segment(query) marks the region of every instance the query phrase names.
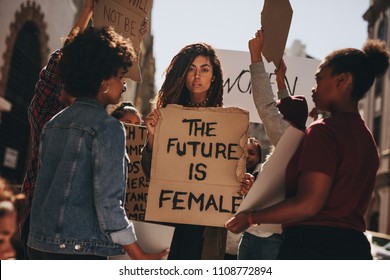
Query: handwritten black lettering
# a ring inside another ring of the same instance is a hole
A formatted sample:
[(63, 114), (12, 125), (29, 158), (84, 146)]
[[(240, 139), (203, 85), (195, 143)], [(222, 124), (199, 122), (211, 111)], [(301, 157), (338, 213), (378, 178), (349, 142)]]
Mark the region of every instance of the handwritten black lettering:
[[(223, 86), (225, 88), (227, 88), (227, 93), (229, 93), (236, 87), (239, 92), (242, 93), (247, 93), (252, 94), (252, 86), (250, 78), (247, 77), (247, 74), (251, 75), (249, 70), (242, 70), (232, 83), (233, 78), (227, 78)], [(296, 88), (298, 80), (298, 79), (297, 75), (293, 80), (293, 82), (292, 87), (289, 80), (286, 75), (285, 80), (286, 84), (289, 95), (295, 95)], [(270, 81), (272, 77), (272, 76), (276, 75), (274, 73), (270, 73), (269, 76)]]
[(145, 205), (140, 203), (136, 203), (135, 205), (134, 203), (133, 211), (131, 212), (142, 212), (146, 211), (145, 206)]
[[(217, 196), (212, 194), (208, 195), (201, 193), (197, 195), (191, 192), (182, 192), (170, 190), (163, 189), (160, 191), (159, 202), (159, 208), (168, 208), (173, 210), (177, 210), (181, 211), (186, 209), (194, 211), (197, 210), (201, 212), (204, 211), (216, 211), (220, 213), (235, 213), (239, 205), (239, 201), (243, 199), (238, 196), (229, 196), (225, 197), (222, 195)], [(228, 203), (224, 200), (231, 201), (231, 204)], [(199, 208), (194, 208), (195, 204)]]
[(104, 12), (103, 17), (111, 23), (116, 23), (114, 24), (120, 25), (123, 14), (118, 11), (114, 10), (116, 9), (111, 9), (111, 7), (106, 7), (108, 6), (104, 5)]
[[(238, 160), (239, 145), (234, 143), (228, 143), (230, 144), (222, 143), (209, 143), (194, 141), (180, 142), (178, 138), (169, 138), (167, 142), (167, 154), (173, 153), (179, 156), (183, 156), (188, 155), (195, 157), (200, 156), (207, 158), (213, 157), (217, 159), (222, 158), (229, 160)], [(196, 149), (200, 145), (202, 149)], [(207, 151), (206, 146), (209, 146)]]
[[(207, 167), (205, 164), (201, 163), (194, 165), (196, 164), (192, 163), (190, 165), (189, 176), (189, 180), (193, 180), (193, 178), (194, 178), (199, 181), (201, 181), (205, 180), (207, 175), (206, 171)], [(194, 176), (194, 173), (193, 175), (194, 171), (196, 172)], [(195, 167), (195, 170), (194, 169)]]
[(147, 193), (139, 193), (131, 192), (126, 194), (126, 201), (130, 202), (134, 201), (138, 202), (142, 201), (143, 202), (147, 202)]
[[(201, 137), (205, 136), (209, 137), (216, 136), (216, 134), (212, 134), (211, 132), (215, 130), (214, 126), (218, 123), (214, 122), (204, 122), (200, 119), (185, 119), (181, 121), (184, 123), (189, 123), (189, 130), (188, 135), (201, 136)], [(200, 135), (197, 135), (199, 131)]]
[(166, 196), (168, 195), (166, 194), (171, 194), (175, 192), (171, 190), (161, 190), (159, 200), (159, 208), (162, 208), (163, 206), (163, 202), (169, 200), (171, 200), (171, 198)]
[(179, 196), (182, 196), (187, 194), (187, 192), (182, 192), (176, 191), (173, 198), (172, 209), (175, 210), (183, 210), (186, 208), (183, 206), (178, 206), (179, 203), (183, 203), (184, 201), (184, 200), (179, 198)]
[(149, 187), (149, 180), (145, 177), (141, 176), (143, 177), (129, 178), (127, 181), (127, 188), (130, 189), (144, 189)]
[(145, 220), (145, 213), (132, 213), (128, 211), (127, 210), (128, 216), (128, 217), (130, 220), (143, 221)]
[(126, 139), (130, 140), (134, 140), (137, 139), (137, 135), (138, 137), (140, 136), (141, 141), (145, 140), (147, 135), (147, 131), (146, 127), (141, 126), (135, 127), (137, 126), (132, 126), (128, 125), (130, 126), (126, 126)]
[(192, 193), (190, 191), (188, 201), (188, 209), (191, 210), (192, 206), (192, 204), (193, 200), (196, 204), (200, 204), (199, 209), (201, 211), (205, 210), (204, 209), (204, 194), (199, 195), (199, 197), (197, 197)]
[(235, 80), (234, 81), (232, 85), (231, 84), (231, 79), (229, 78), (227, 78), (225, 83), (224, 83), (223, 87), (227, 86), (227, 93), (230, 93), (236, 84), (238, 89), (241, 93), (245, 93), (249, 91), (250, 91), (251, 87), (250, 77), (246, 79), (249, 80), (248, 84), (246, 85), (246, 89), (242, 89), (241, 85), (242, 81), (241, 80), (245, 74), (250, 74), (250, 71), (248, 70), (242, 70)]
[[(289, 95), (293, 96), (295, 95), (295, 91), (298, 79), (298, 77), (295, 77), (293, 85), (293, 88), (291, 89), (289, 81), (287, 77), (285, 76), (284, 80), (285, 80), (288, 92), (289, 92)], [(274, 73), (270, 73), (269, 78), (271, 81), (271, 77), (275, 75), (276, 76)]]
[(130, 19), (127, 17), (125, 17), (124, 28), (125, 32), (127, 32), (131, 34), (132, 36), (136, 36), (137, 35), (136, 30), (137, 24), (134, 20)]
[(129, 0), (128, 3), (134, 7), (139, 9), (141, 11), (146, 15), (147, 15), (147, 11), (146, 9), (148, 5), (148, 0)]
[(133, 161), (135, 162), (130, 162), (128, 166), (129, 166), (129, 172), (130, 172), (135, 175), (139, 173), (140, 171), (140, 163), (141, 165), (140, 161)]

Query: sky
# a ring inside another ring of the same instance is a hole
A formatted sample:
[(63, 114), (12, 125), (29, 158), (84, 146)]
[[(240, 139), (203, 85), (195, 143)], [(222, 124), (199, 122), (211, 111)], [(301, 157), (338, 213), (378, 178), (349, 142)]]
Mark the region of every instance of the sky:
[[(217, 49), (248, 51), (248, 41), (260, 26), (260, 15), (264, 4), (264, 0), (154, 0), (152, 12), (151, 29), (154, 39), (154, 54), (156, 62), (156, 89), (160, 88), (163, 81), (162, 75), (172, 59), (185, 45), (202, 41), (210, 44)], [(293, 15), (286, 46), (290, 48), (294, 40), (300, 40), (306, 47), (306, 53), (321, 61), (327, 54), (336, 49), (347, 47), (361, 48), (367, 38), (367, 23), (362, 17), (369, 7), (371, 0), (289, 0), (293, 10)]]

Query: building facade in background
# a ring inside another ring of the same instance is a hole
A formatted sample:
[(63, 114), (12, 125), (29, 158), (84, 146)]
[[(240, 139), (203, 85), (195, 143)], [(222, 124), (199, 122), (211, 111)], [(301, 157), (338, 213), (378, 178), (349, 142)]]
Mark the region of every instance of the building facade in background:
[[(50, 53), (62, 46), (62, 38), (66, 37), (82, 9), (84, 5), (84, 0), (12, 0), (14, 1), (0, 0), (0, 176), (5, 178), (13, 185), (20, 185), (23, 181), (24, 175), (29, 165), (31, 154), (31, 140), (27, 113), (27, 109), (34, 93), (34, 86), (38, 79), (38, 75), (43, 66), (47, 63)], [(141, 46), (141, 51), (139, 60), (144, 82), (139, 84), (129, 80), (127, 92), (123, 96), (123, 100), (130, 100), (144, 115), (150, 111), (150, 99), (155, 95), (154, 84), (154, 74), (155, 70), (153, 52), (153, 39), (149, 32)]]
[(50, 52), (61, 46), (61, 37), (67, 36), (75, 17), (76, 9), (73, 1), (52, 1), (48, 0), (32, 1), (16, 0), (12, 1), (0, 1), (0, 97), (11, 106), (0, 112), (0, 176), (4, 177), (12, 184), (21, 184), (30, 160), (31, 146), (29, 127), (27, 116), (27, 108), (33, 96), (34, 88), (40, 70), (46, 63)]
[[(367, 124), (370, 128), (376, 141), (381, 159), (376, 181), (375, 192), (367, 216), (367, 221), (370, 229), (374, 231), (390, 234), (390, 70), (381, 78), (376, 80), (372, 88), (368, 93), (366, 98), (360, 104), (361, 112)], [(390, 32), (389, 28), (390, 10), (390, 0), (370, 0), (370, 7), (362, 17), (368, 22), (368, 38), (373, 39), (380, 39), (385, 41), (390, 48)]]

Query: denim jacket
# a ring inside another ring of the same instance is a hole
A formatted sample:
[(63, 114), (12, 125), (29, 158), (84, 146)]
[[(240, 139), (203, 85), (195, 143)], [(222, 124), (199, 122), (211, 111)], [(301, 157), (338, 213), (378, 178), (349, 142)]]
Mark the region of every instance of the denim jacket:
[(74, 104), (59, 113), (45, 125), (42, 135), (40, 149), (40, 171), (37, 178), (36, 187), (32, 205), (30, 232), (28, 242), (28, 246), (40, 251), (63, 254), (80, 254), (109, 256), (123, 253), (122, 245), (130, 244), (136, 241), (133, 225), (127, 218), (124, 207), (125, 191), (127, 175), (127, 161), (125, 149), (125, 131), (121, 123), (109, 115), (97, 100), (89, 98), (79, 98)]

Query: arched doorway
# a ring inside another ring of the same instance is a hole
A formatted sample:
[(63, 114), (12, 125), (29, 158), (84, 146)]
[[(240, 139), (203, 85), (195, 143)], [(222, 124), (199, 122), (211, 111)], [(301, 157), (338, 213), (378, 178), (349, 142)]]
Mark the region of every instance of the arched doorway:
[(16, 37), (11, 57), (6, 88), (3, 97), (12, 103), (12, 111), (2, 114), (2, 120), (0, 126), (0, 166), (1, 170), (0, 174), (12, 184), (21, 184), (23, 179), (28, 157), (30, 140), (29, 125), (27, 117), (27, 109), (34, 93), (34, 86), (38, 79), (39, 72), (41, 68), (41, 49), (39, 37), (39, 30), (35, 23), (31, 21), (26, 21), (20, 29)]

